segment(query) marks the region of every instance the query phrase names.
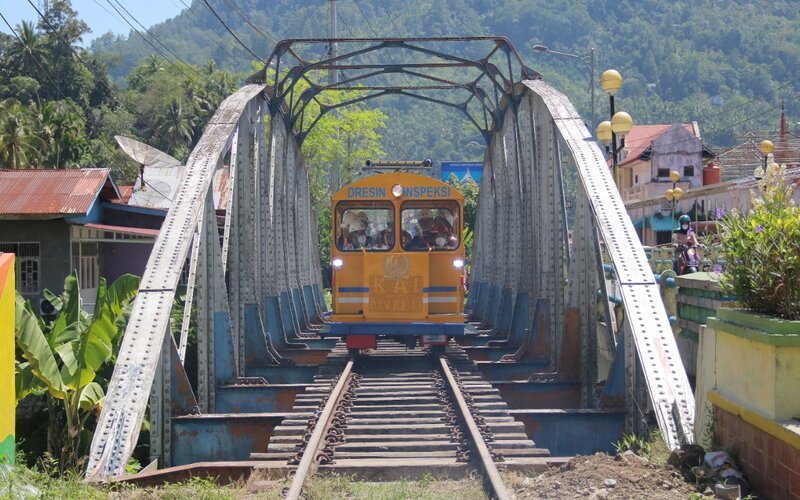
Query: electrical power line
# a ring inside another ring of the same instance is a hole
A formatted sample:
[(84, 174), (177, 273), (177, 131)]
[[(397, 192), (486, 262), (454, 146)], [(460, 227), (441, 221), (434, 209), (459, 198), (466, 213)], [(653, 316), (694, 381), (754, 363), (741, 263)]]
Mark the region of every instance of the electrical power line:
[[(84, 114), (84, 110), (80, 109), (69, 97), (65, 95), (60, 86), (52, 77), (50, 73), (36, 57), (32, 57), (34, 61), (48, 80), (72, 109), (83, 123), (84, 127), (88, 128), (89, 123)], [(33, 53), (27, 45), (25, 44), (16, 31), (2, 13), (0, 11), (0, 17), (8, 27), (19, 43), (29, 51), (29, 54), (33, 55)], [(97, 136), (99, 141), (112, 155), (116, 153), (103, 139), (102, 136)]]
[(395, 21), (393, 17), (385, 3), (384, 0), (379, 0), (380, 3), (387, 15), (396, 32), (398, 37), (402, 35), (402, 31), (398, 26)]
[[(132, 24), (127, 19), (111, 1), (112, 0), (106, 0), (109, 5), (120, 15), (128, 26), (151, 47), (169, 63), (175, 67), (182, 74), (193, 83), (197, 84), (198, 82), (191, 76), (185, 72), (181, 67), (169, 60), (169, 58), (162, 52)], [(167, 47), (156, 37), (151, 34), (135, 17), (131, 15), (129, 11), (117, 1), (117, 2), (134, 21), (145, 29), (148, 34), (149, 35), (160, 44), (177, 60), (182, 63), (204, 79), (206, 77), (201, 74), (193, 67), (184, 61)]]
[(228, 48), (233, 49), (244, 52), (245, 50), (241, 46), (234, 44), (217, 33), (213, 26), (202, 16), (195, 11), (192, 7), (183, 0), (178, 0), (182, 5), (198, 19), (210, 30), (221, 43), (225, 44)]
[[(78, 52), (71, 45), (68, 40), (61, 38), (62, 41), (66, 43), (68, 48), (80, 63), (93, 74), (97, 82), (101, 84), (123, 107), (135, 116), (148, 128), (154, 132), (168, 143), (170, 142), (163, 134), (150, 124), (138, 113), (129, 106), (94, 70), (92, 66), (85, 62)], [(55, 34), (56, 31), (39, 9), (31, 0), (26, 0), (34, 9), (40, 17)], [(60, 91), (60, 87), (55, 84)]]
[(277, 40), (275, 37), (261, 29), (250, 20), (247, 15), (235, 1), (236, 0), (223, 0), (226, 4), (232, 7), (237, 13), (242, 20), (247, 24), (255, 31), (263, 37), (270, 43), (277, 44)]
[(358, 9), (365, 21), (366, 21), (367, 25), (372, 32), (375, 37), (379, 37), (378, 33), (377, 32), (373, 27), (361, 6), (358, 2), (358, 0), (353, 0), (354, 3)]
[(241, 40), (231, 29), (224, 21), (210, 4), (207, 0), (203, 0), (204, 3), (225, 28), (234, 38), (239, 44), (243, 47), (255, 58), (265, 64), (267, 62), (253, 52), (250, 47), (244, 44)]

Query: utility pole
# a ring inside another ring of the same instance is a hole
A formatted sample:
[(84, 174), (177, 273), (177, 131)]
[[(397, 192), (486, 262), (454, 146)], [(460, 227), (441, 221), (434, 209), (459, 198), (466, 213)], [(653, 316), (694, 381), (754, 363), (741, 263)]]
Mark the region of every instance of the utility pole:
[[(336, 4), (336, 0), (328, 0), (329, 4), (329, 39), (331, 39), (328, 49), (328, 55), (329, 59), (337, 56), (336, 44), (333, 40), (337, 38), (337, 27)], [(338, 75), (336, 69), (331, 69), (329, 72), (329, 83), (332, 85), (338, 83)]]

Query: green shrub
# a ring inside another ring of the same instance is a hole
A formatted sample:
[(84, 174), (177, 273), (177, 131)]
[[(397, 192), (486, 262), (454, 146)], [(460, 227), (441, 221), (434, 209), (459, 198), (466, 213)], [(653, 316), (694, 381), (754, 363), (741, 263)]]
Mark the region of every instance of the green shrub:
[(751, 192), (752, 207), (747, 213), (735, 209), (724, 215), (720, 223), (723, 256), (728, 264), (720, 278), (720, 283), (724, 291), (737, 297), (746, 308), (755, 312), (792, 320), (800, 319), (800, 247), (800, 216), (794, 203), (792, 187), (784, 181), (785, 166), (776, 164), (769, 159), (764, 177), (759, 183), (758, 192)]

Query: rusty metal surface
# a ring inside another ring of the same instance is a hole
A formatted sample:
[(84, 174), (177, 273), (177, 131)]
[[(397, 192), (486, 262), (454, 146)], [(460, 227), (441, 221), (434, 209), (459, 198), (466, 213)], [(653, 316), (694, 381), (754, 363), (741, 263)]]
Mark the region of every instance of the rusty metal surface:
[(85, 215), (91, 207), (101, 190), (105, 190), (108, 197), (112, 199), (119, 199), (119, 193), (109, 176), (109, 169), (80, 169), (60, 170), (48, 169), (50, 170), (0, 170), (0, 212), (3, 216), (26, 215)]
[[(220, 163), (238, 122), (252, 103), (262, 99), (263, 86), (247, 85), (225, 100), (215, 114), (197, 146), (189, 157), (186, 174), (163, 224), (144, 273), (109, 386), (104, 407), (98, 421), (91, 448), (86, 476), (91, 481), (121, 475), (137, 441), (158, 365), (161, 349), (168, 327), (175, 290), (188, 254), (192, 236), (203, 216), (213, 203), (210, 192), (214, 172)], [(224, 311), (224, 307), (215, 307), (214, 311)], [(212, 229), (216, 233), (215, 220)]]
[(491, 486), (491, 494), (493, 498), (503, 500), (511, 498), (503, 482), (490, 451), (465, 399), (444, 356), (439, 359), (441, 368), (449, 384), (456, 401), (462, 417), (466, 424), (473, 444), (478, 452), (480, 459), (481, 467), (484, 471)]
[(308, 476), (314, 472), (317, 456), (322, 447), (324, 434), (327, 429), (334, 414), (334, 410), (341, 397), (346, 386), (349, 381), (354, 362), (351, 358), (345, 366), (322, 411), (318, 417), (318, 421), (309, 439), (286, 497), (287, 500), (296, 500), (300, 498), (304, 483)]

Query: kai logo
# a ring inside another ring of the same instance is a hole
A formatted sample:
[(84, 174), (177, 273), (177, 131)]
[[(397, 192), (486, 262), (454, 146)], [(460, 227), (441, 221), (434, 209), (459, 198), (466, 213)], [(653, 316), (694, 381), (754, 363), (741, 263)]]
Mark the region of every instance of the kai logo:
[(409, 264), (407, 256), (401, 255), (388, 255), (384, 257), (383, 267), (384, 269), (384, 277), (390, 279), (398, 280), (405, 279), (408, 277)]

